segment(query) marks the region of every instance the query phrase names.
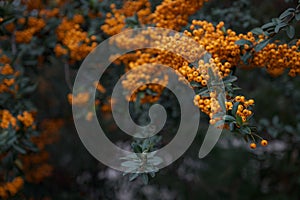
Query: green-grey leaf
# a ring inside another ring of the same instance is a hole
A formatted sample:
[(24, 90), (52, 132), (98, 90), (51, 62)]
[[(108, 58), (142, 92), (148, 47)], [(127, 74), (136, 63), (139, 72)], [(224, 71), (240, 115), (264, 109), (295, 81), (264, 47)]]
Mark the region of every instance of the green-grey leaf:
[(129, 181), (132, 181), (136, 179), (139, 175), (139, 173), (132, 173), (134, 174), (130, 174), (129, 177)]
[(218, 96), (218, 101), (221, 107), (224, 112), (226, 111), (225, 98), (224, 94), (222, 93), (221, 92)]
[(295, 19), (298, 21), (300, 21), (300, 12), (295, 15)]
[(208, 75), (210, 76), (210, 80), (215, 80), (216, 78), (214, 73), (211, 67), (208, 67)]
[(292, 39), (295, 35), (295, 28), (291, 25), (289, 25), (286, 30), (286, 32), (289, 38)]
[(265, 24), (261, 27), (263, 30), (264, 30), (275, 26), (276, 24), (274, 22), (270, 22)]
[(209, 94), (209, 91), (207, 87), (204, 87), (206, 88), (201, 88), (203, 89), (199, 90), (198, 95), (203, 96), (201, 95), (208, 94)]
[(126, 167), (134, 167), (138, 166), (138, 164), (132, 161), (124, 161), (126, 162), (122, 162), (121, 165), (121, 166)]
[(263, 41), (258, 44), (254, 47), (254, 50), (257, 52), (263, 49), (270, 41), (270, 39), (267, 39)]
[(242, 125), (243, 122), (241, 117), (238, 115), (236, 115), (236, 123), (237, 121), (238, 125)]
[(142, 177), (143, 182), (145, 185), (148, 184), (149, 178), (148, 180), (148, 175), (144, 173), (144, 174), (141, 175)]
[(202, 85), (200, 83), (193, 81), (189, 83), (191, 84), (190, 85), (193, 87), (202, 87)]
[(230, 131), (234, 131), (235, 127), (234, 121), (233, 123), (232, 121), (229, 125), (230, 129)]
[(156, 156), (148, 159), (148, 163), (152, 165), (158, 165), (162, 163), (163, 161), (160, 157)]
[(231, 112), (233, 113), (231, 114), (235, 116), (238, 108), (238, 106), (240, 103), (239, 102), (235, 102), (233, 105), (233, 107)]
[(252, 42), (248, 40), (244, 39), (239, 39), (241, 40), (238, 40), (234, 43), (240, 46), (245, 45), (245, 44), (252, 45)]
[(22, 154), (25, 154), (26, 152), (26, 150), (19, 146), (15, 144), (12, 145), (15, 150)]
[(246, 52), (241, 58), (244, 63), (247, 64), (248, 64), (248, 58), (249, 60), (252, 56), (253, 55), (249, 52)]
[(218, 121), (213, 125), (216, 127), (217, 127), (224, 124), (225, 123), (224, 120), (220, 120)]
[(241, 134), (246, 135), (251, 134), (251, 130), (248, 126), (244, 126), (239, 129), (239, 130)]
[(265, 32), (261, 29), (263, 28), (255, 28), (251, 30), (252, 33), (256, 35), (260, 35), (264, 33)]
[(204, 53), (203, 59), (205, 63), (209, 63), (209, 61), (211, 58), (211, 54), (207, 53), (205, 55)]
[(155, 176), (155, 172), (149, 172), (150, 175), (153, 179)]
[(229, 115), (226, 115), (222, 118), (226, 121), (231, 121), (231, 122), (235, 121), (235, 118), (233, 116)]
[(228, 76), (223, 79), (224, 84), (233, 82), (237, 80), (237, 77), (235, 76)]
[(287, 24), (289, 23), (283, 22), (281, 23), (280, 23), (277, 25), (276, 26), (274, 30), (276, 34), (277, 33), (283, 28), (289, 25)]
[(295, 11), (295, 9), (294, 8), (290, 8), (286, 10), (279, 16), (279, 19), (283, 20), (281, 19), (283, 19)]

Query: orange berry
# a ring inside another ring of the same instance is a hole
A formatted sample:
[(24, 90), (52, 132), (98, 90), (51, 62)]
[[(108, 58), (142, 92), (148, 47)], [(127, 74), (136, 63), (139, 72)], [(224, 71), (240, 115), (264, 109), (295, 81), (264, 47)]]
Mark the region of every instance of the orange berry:
[(266, 140), (262, 140), (261, 143), (262, 146), (267, 146), (268, 145), (268, 141)]
[(240, 96), (236, 96), (235, 99), (235, 101), (240, 102), (241, 101), (241, 97)]
[(249, 105), (253, 105), (254, 104), (254, 100), (252, 99), (251, 99), (248, 101)]
[(250, 146), (251, 149), (255, 149), (256, 148), (256, 144), (255, 143), (251, 143)]

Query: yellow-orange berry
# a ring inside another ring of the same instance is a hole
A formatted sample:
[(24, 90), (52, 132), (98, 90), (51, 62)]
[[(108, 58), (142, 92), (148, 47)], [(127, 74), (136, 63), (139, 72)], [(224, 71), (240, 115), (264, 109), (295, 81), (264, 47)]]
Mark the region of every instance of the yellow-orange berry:
[(268, 145), (268, 141), (266, 140), (262, 140), (261, 143), (262, 146), (267, 146)]
[(251, 143), (250, 146), (251, 149), (255, 149), (256, 148), (256, 144), (255, 143)]

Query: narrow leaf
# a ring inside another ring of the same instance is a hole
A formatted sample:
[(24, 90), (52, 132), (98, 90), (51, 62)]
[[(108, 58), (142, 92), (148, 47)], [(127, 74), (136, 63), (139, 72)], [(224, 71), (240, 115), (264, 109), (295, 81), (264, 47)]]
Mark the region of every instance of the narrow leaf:
[(146, 186), (148, 184), (149, 178), (148, 180), (148, 175), (144, 173), (144, 174), (141, 175), (142, 177), (143, 182)]
[(245, 44), (252, 45), (252, 42), (248, 40), (244, 39), (239, 39), (241, 40), (238, 40), (234, 43), (240, 46), (245, 45)]
[(130, 174), (129, 177), (129, 181), (132, 181), (136, 179), (139, 175), (139, 173), (132, 173), (134, 174)]
[(283, 19), (295, 11), (295, 9), (294, 8), (290, 8), (286, 10), (279, 16), (279, 19), (283, 20), (281, 19)]
[(270, 22), (265, 24), (261, 27), (263, 30), (270, 28), (271, 27), (275, 27), (276, 24), (274, 22)]
[(218, 96), (218, 101), (220, 105), (220, 107), (221, 107), (223, 112), (226, 112), (225, 98), (224, 94), (220, 93)]
[(300, 21), (300, 12), (295, 15), (295, 19), (298, 21)]
[(240, 103), (239, 102), (235, 102), (233, 105), (232, 111), (231, 111), (233, 116), (235, 116), (238, 108), (238, 106)]
[(256, 35), (260, 35), (264, 33), (262, 29), (263, 28), (255, 28), (251, 30), (252, 33)]
[(223, 79), (224, 84), (233, 82), (237, 80), (237, 77), (235, 76), (228, 76)]
[(237, 124), (241, 126), (243, 122), (241, 117), (238, 115), (236, 115), (236, 120)]
[(283, 23), (279, 23), (278, 26), (277, 24), (274, 30), (276, 34), (277, 33), (283, 28), (289, 25), (285, 22), (281, 22)]
[(251, 134), (251, 130), (248, 126), (244, 126), (239, 129), (239, 130), (241, 134), (246, 135)]
[(289, 38), (292, 39), (295, 35), (295, 28), (294, 27), (290, 25), (290, 26), (287, 27), (286, 32)]
[(267, 39), (263, 41), (258, 44), (254, 47), (254, 50), (257, 52), (263, 49), (270, 41), (270, 39)]
[(231, 122), (235, 121), (235, 118), (233, 116), (229, 115), (226, 115), (222, 118), (226, 121), (231, 121)]

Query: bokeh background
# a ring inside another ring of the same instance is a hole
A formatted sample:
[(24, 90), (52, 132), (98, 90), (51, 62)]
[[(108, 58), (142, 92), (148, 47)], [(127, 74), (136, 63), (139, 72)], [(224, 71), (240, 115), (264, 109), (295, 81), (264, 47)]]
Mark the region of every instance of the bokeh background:
[[(238, 78), (238, 84), (243, 90), (244, 95), (255, 99), (255, 123), (261, 135), (269, 141), (269, 146), (252, 150), (244, 140), (237, 135), (224, 131), (218, 144), (208, 156), (202, 159), (197, 156), (208, 126), (208, 117), (202, 115), (198, 134), (193, 144), (183, 156), (171, 165), (161, 170), (145, 185), (140, 178), (129, 182), (128, 177), (101, 164), (86, 151), (77, 134), (73, 122), (71, 108), (67, 96), (71, 91), (66, 82), (66, 69), (61, 61), (54, 58), (51, 62), (45, 62), (42, 66), (26, 69), (26, 74), (39, 83), (36, 90), (30, 97), (37, 109), (37, 119), (41, 122), (46, 119), (59, 120), (52, 122), (60, 128), (52, 130), (58, 135), (57, 141), (46, 147), (49, 154), (49, 162), (53, 168), (51, 175), (37, 184), (25, 184), (22, 192), (27, 198), (34, 199), (74, 200), (115, 199), (125, 200), (134, 199), (145, 199), (149, 200), (164, 199), (272, 199), (295, 200), (300, 198), (300, 96), (300, 77), (290, 77), (285, 73), (278, 77), (272, 77), (263, 69), (244, 70), (238, 68), (235, 73)], [(215, 23), (224, 20), (226, 28), (230, 28), (239, 33), (244, 33), (255, 27), (263, 25), (288, 8), (296, 5), (295, 1), (275, 0), (267, 0), (263, 1), (255, 0), (210, 0), (189, 19), (203, 19)], [(120, 146), (128, 144), (128, 137), (123, 136), (114, 123), (110, 111), (99, 110), (99, 119), (107, 131), (108, 137)], [(161, 101), (168, 109), (169, 118), (165, 130), (169, 130), (162, 142), (166, 143), (172, 138), (171, 129), (175, 131), (179, 115), (177, 102), (169, 100), (171, 94), (167, 91), (161, 97), (166, 99)], [(104, 88), (109, 92), (112, 83), (116, 82), (124, 69), (111, 66), (103, 83)], [(100, 3), (104, 13), (109, 11), (110, 2), (121, 6), (123, 1), (108, 1), (104, 0)], [(84, 12), (84, 7), (79, 3), (69, 3), (68, 8), (72, 13), (72, 8)], [(75, 67), (68, 69), (71, 82), (75, 77), (79, 64)], [(99, 29), (97, 36), (104, 39), (108, 37)], [(132, 115), (136, 118), (144, 120), (143, 115), (137, 112)], [(11, 199), (24, 199), (24, 195), (20, 195)], [(299, 27), (296, 26), (296, 36), (299, 36)], [(153, 0), (153, 4), (159, 4), (160, 0)], [(104, 23), (101, 17), (97, 22)], [(147, 104), (143, 107), (147, 111)]]

